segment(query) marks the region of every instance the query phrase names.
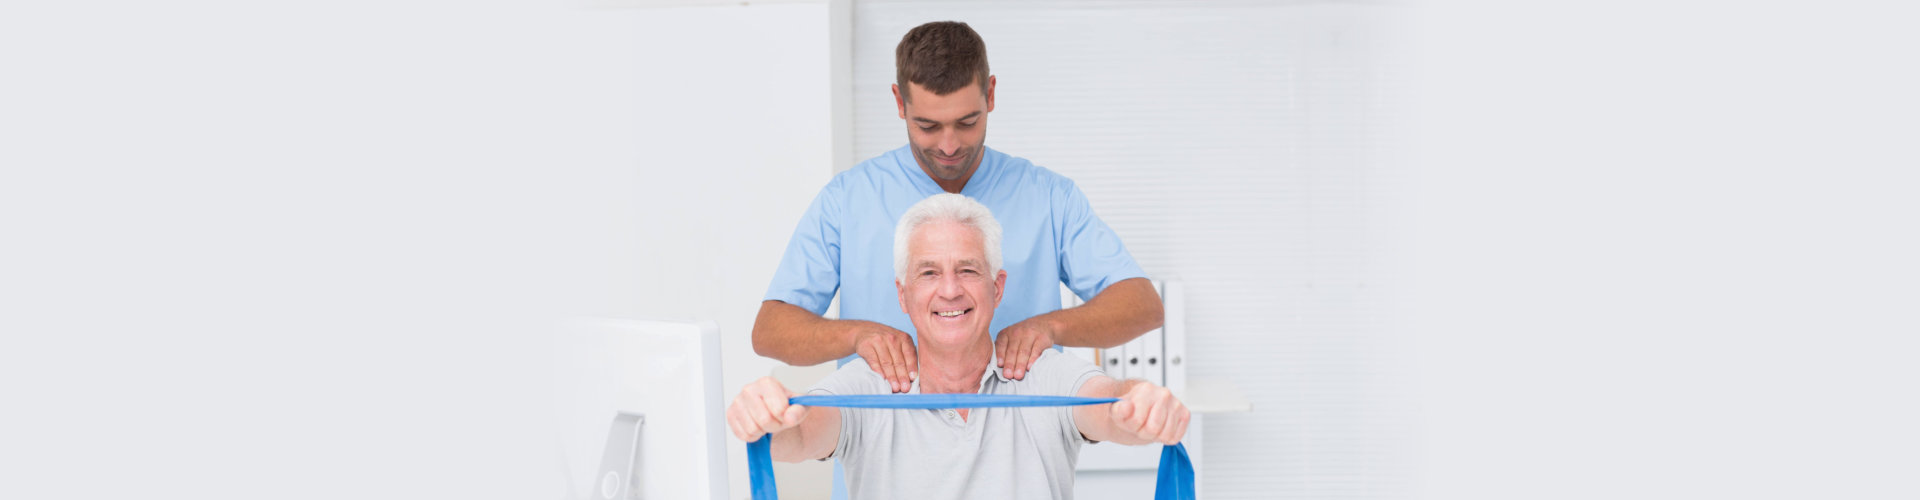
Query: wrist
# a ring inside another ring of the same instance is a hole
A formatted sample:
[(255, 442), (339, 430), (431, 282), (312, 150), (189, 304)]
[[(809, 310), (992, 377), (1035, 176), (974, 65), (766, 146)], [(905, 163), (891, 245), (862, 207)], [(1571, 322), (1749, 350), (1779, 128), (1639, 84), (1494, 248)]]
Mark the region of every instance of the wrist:
[(845, 346), (847, 346), (850, 352), (857, 353), (860, 343), (869, 335), (869, 329), (859, 321), (847, 321), (844, 328)]
[(876, 322), (861, 320), (837, 320), (844, 322), (846, 335), (851, 351), (857, 352), (860, 344), (870, 337), (882, 335), (892, 328)]
[(1068, 314), (1067, 310), (1058, 310), (1029, 318), (1030, 326), (1044, 332), (1051, 344), (1068, 345), (1064, 335), (1067, 322), (1062, 320), (1062, 316)]

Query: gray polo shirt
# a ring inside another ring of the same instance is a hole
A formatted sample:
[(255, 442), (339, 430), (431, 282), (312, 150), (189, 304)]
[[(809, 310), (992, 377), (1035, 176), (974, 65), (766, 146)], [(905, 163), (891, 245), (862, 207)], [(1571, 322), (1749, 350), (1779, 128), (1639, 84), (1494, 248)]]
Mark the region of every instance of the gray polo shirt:
[[(833, 455), (844, 465), (850, 499), (879, 499), (1072, 498), (1074, 468), (1080, 447), (1087, 442), (1072, 420), (1071, 407), (975, 408), (963, 421), (956, 410), (841, 408), (841, 434)], [(999, 394), (1071, 396), (1100, 371), (1090, 362), (1048, 349), (1033, 364), (1024, 380), (1016, 381), (1002, 377), (992, 359), (983, 375), (980, 394)], [(886, 394), (890, 391), (885, 379), (870, 369), (864, 360), (855, 359), (809, 390), (807, 394)], [(917, 381), (909, 393), (920, 393)]]

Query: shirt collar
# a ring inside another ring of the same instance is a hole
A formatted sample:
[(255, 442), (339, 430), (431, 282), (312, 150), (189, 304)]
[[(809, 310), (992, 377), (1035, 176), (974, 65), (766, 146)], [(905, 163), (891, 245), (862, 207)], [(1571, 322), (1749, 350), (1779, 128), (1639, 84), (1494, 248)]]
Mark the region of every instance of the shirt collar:
[[(909, 144), (896, 151), (896, 162), (908, 177), (928, 196), (946, 192), (936, 181), (923, 170), (914, 156), (912, 143)], [(981, 145), (982, 157), (981, 162), (960, 193), (972, 197), (991, 184), (990, 174), (997, 170), (995, 159), (998, 153), (991, 148)]]
[[(987, 390), (989, 380), (997, 378), (999, 382), (1003, 383), (1012, 381), (1002, 374), (999, 365), (1000, 360), (996, 349), (991, 354), (987, 366), (980, 379), (977, 391), (983, 393)], [(920, 394), (919, 378), (915, 378), (912, 382), (907, 394)]]
[(981, 379), (981, 389), (984, 390), (986, 386), (986, 382), (991, 378), (998, 378), (1002, 383), (1009, 380), (1002, 374), (999, 366), (1000, 362), (996, 348), (991, 355), (986, 369), (983, 373)]

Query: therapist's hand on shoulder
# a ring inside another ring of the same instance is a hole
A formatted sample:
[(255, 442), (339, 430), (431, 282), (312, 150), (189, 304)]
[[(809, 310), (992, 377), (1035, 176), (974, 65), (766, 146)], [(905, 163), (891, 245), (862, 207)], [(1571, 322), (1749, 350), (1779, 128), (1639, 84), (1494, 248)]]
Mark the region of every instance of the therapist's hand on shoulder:
[(855, 337), (855, 352), (866, 361), (871, 369), (885, 378), (888, 382), (893, 393), (903, 393), (909, 391), (917, 374), (916, 348), (913, 338), (905, 332), (882, 325), (874, 324), (868, 329), (858, 332)]
[(995, 349), (1000, 361), (1001, 373), (1010, 379), (1023, 380), (1033, 363), (1045, 350), (1054, 346), (1055, 342), (1051, 326), (1037, 316), (1007, 327), (998, 334), (995, 340)]
[(763, 377), (744, 387), (728, 408), (726, 415), (728, 424), (734, 435), (744, 441), (751, 442), (766, 434), (776, 433), (797, 426), (804, 417), (806, 406), (788, 404), (788, 399), (794, 395), (772, 377)]

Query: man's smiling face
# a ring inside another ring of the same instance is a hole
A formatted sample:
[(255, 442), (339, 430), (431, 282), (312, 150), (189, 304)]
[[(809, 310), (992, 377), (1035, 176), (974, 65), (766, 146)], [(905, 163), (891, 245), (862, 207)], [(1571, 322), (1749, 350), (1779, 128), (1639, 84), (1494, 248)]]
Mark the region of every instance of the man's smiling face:
[(982, 236), (978, 230), (957, 221), (935, 221), (919, 226), (908, 240), (908, 266), (904, 281), (896, 282), (902, 307), (914, 325), (921, 344), (959, 345), (987, 336), (994, 310), (1001, 298), (1006, 276), (1005, 270), (989, 270)]
[(908, 83), (909, 89), (894, 88), (899, 116), (908, 123), (910, 148), (923, 171), (949, 192), (958, 192), (978, 168), (984, 155), (984, 141), (988, 113), (992, 111), (994, 78), (989, 77), (985, 85), (972, 84), (945, 95), (938, 95), (917, 83)]

